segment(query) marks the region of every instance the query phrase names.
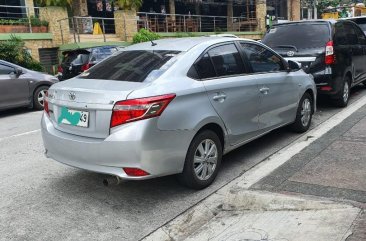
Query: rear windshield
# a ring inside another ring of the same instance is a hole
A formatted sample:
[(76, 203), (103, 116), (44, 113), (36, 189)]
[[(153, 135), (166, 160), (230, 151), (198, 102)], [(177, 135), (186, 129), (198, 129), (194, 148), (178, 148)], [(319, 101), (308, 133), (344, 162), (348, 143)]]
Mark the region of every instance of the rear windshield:
[(89, 53), (85, 52), (83, 53), (74, 52), (64, 53), (64, 58), (62, 62), (68, 65), (72, 64), (73, 65), (81, 65), (87, 63), (89, 58)]
[(149, 75), (149, 79), (153, 78), (149, 74), (154, 74), (154, 76), (158, 75), (159, 69), (166, 69), (162, 67), (166, 64), (180, 52), (176, 51), (153, 51), (140, 50), (136, 51), (124, 51), (101, 62), (93, 67), (89, 70), (80, 75), (80, 78), (91, 79), (101, 79), (121, 81), (138, 82), (143, 82)]
[(307, 23), (303, 24), (289, 24), (274, 26), (267, 32), (262, 41), (264, 43), (272, 48), (277, 48), (293, 46), (298, 49), (309, 48), (315, 48), (324, 47), (330, 39), (330, 32), (328, 24), (322, 23), (310, 24)]
[(98, 49), (94, 49), (92, 53), (91, 62), (98, 62), (113, 54), (115, 52), (119, 50), (116, 48), (96, 48)]

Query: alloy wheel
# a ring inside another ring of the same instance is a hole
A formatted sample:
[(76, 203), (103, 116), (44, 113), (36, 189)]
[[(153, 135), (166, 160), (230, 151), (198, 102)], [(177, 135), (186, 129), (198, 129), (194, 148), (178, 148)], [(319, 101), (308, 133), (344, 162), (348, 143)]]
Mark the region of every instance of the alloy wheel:
[(349, 85), (347, 81), (346, 81), (344, 85), (343, 96), (343, 100), (346, 104), (347, 103), (349, 96)]
[(307, 98), (303, 101), (302, 105), (301, 114), (301, 122), (303, 126), (307, 126), (308, 125), (311, 118), (311, 103), (309, 99)]
[(214, 172), (217, 166), (218, 156), (218, 151), (215, 142), (209, 139), (204, 139), (198, 146), (195, 152), (193, 164), (194, 165), (194, 169), (196, 176), (199, 180), (206, 180), (210, 178)]
[(44, 106), (44, 99), (46, 95), (46, 91), (48, 90), (41, 90), (38, 94), (37, 98), (38, 102), (41, 106)]

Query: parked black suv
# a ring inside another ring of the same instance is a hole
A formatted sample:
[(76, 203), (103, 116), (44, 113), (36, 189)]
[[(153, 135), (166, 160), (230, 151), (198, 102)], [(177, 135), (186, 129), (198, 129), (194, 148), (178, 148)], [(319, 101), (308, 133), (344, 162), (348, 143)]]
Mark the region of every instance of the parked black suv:
[(67, 51), (62, 52), (62, 62), (58, 68), (58, 76), (59, 80), (65, 80), (76, 76), (88, 69), (107, 57), (111, 55), (115, 52), (119, 50), (119, 47), (115, 46), (103, 46), (101, 47), (96, 47), (85, 49), (79, 49)]
[(276, 51), (288, 60), (292, 60), (301, 63), (303, 69), (314, 76), (315, 83), (317, 84), (318, 94), (327, 95), (332, 98), (337, 106), (344, 107), (347, 105), (350, 92), (350, 88), (362, 82), (366, 85), (366, 36), (358, 25), (348, 20), (312, 20), (308, 21), (292, 22), (275, 25), (268, 30), (263, 39), (262, 42)]

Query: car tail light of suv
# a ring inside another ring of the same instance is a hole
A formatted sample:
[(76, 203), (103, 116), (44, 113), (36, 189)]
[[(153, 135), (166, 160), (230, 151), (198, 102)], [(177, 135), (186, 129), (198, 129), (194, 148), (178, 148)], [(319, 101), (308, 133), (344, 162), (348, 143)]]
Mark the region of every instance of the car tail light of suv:
[(335, 59), (334, 48), (333, 41), (329, 41), (326, 45), (325, 58), (325, 64), (330, 65), (335, 63)]
[(90, 63), (88, 63), (81, 66), (81, 71), (83, 72), (87, 70), (91, 67)]
[(143, 98), (126, 100), (117, 102), (113, 108), (110, 126), (110, 128), (126, 123), (144, 119), (152, 118), (153, 117), (160, 116), (165, 109), (171, 101), (175, 98), (176, 94), (169, 94), (165, 95)]

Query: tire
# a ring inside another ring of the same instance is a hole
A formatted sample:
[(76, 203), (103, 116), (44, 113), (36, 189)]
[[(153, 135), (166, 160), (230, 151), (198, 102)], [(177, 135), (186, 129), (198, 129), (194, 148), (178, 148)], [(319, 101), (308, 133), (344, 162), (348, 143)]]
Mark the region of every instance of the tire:
[(349, 99), (350, 95), (350, 85), (351, 81), (349, 77), (345, 77), (342, 87), (341, 91), (338, 93), (334, 100), (334, 102), (335, 106), (340, 107), (346, 107), (348, 104)]
[(43, 108), (43, 99), (45, 95), (45, 90), (46, 92), (49, 88), (49, 86), (39, 86), (35, 91), (33, 97), (33, 108), (36, 110), (42, 110)]
[(309, 128), (310, 127), (313, 113), (313, 99), (309, 93), (305, 93), (300, 100), (296, 115), (296, 117), (295, 121), (290, 127), (294, 132), (301, 133), (306, 132)]
[[(222, 145), (218, 136), (216, 133), (210, 130), (203, 130), (196, 135), (192, 141), (188, 149), (185, 161), (184, 168), (182, 173), (178, 175), (178, 180), (184, 185), (190, 188), (199, 190), (204, 188), (210, 185), (215, 179), (219, 170), (221, 165), (222, 155)], [(206, 155), (208, 151), (207, 150), (212, 151)]]
[(364, 81), (362, 82), (365, 87), (366, 87), (366, 81)]

